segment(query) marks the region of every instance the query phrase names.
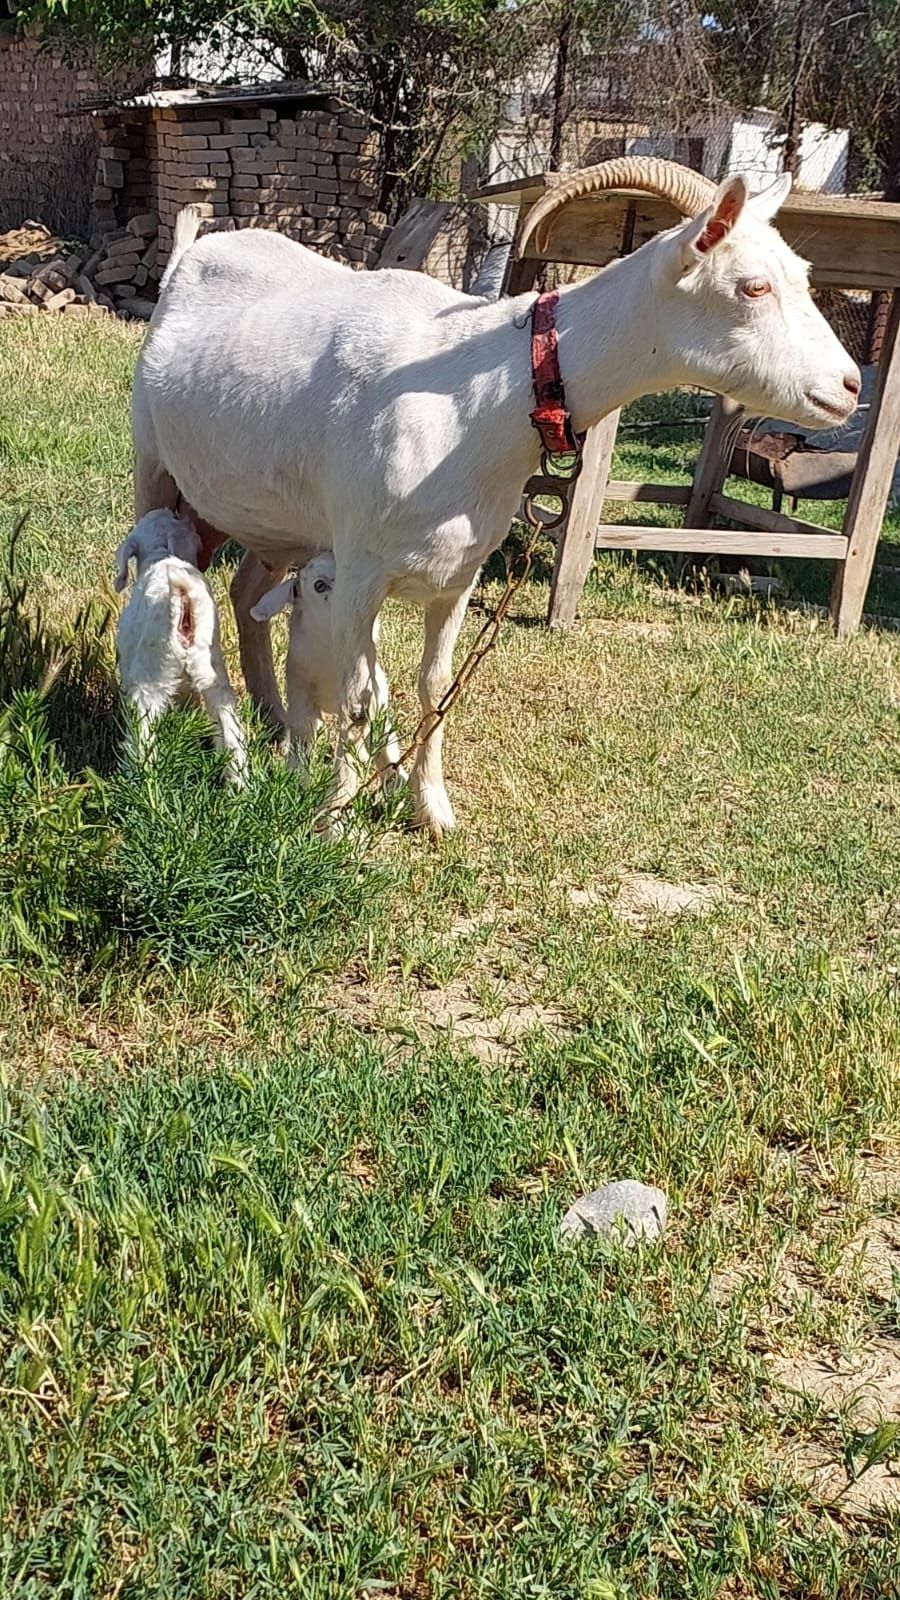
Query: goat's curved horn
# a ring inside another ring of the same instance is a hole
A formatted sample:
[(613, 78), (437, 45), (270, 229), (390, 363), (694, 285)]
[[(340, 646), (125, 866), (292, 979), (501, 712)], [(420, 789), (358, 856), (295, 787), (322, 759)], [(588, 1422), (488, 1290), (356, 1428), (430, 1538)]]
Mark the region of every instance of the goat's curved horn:
[(711, 204), (717, 186), (702, 175), (671, 161), (650, 157), (620, 157), (581, 170), (564, 178), (537, 201), (528, 214), (518, 246), (519, 254), (523, 255), (530, 239), (536, 234), (538, 250), (542, 252), (546, 244), (549, 223), (563, 205), (572, 200), (603, 192), (628, 191), (652, 195), (667, 200), (686, 217), (696, 217)]

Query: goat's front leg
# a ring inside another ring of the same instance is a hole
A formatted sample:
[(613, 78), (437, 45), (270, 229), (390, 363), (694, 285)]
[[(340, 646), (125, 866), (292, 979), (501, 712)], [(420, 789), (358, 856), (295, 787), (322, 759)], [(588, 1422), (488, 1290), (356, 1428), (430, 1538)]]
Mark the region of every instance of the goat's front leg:
[(135, 523), (152, 510), (161, 508), (174, 509), (178, 502), (178, 490), (173, 478), (159, 462), (139, 452), (135, 456), (133, 472)]
[(455, 820), (444, 782), (442, 756), (444, 722), (433, 724), (433, 715), (452, 680), (452, 663), (453, 653), (474, 584), (460, 595), (436, 599), (425, 611), (425, 641), (419, 677), (419, 692), (423, 718), (421, 735), (429, 735), (417, 750), (410, 775), (410, 783), (415, 821), (438, 838), (455, 827)]
[(286, 683), (287, 691), (287, 729), (288, 735), (287, 764), (290, 769), (306, 773), (309, 769), (309, 755), (322, 722), (321, 714), (310, 693), (303, 672), (293, 671), (289, 653)]
[(385, 595), (384, 584), (370, 573), (350, 568), (342, 568), (339, 563), (331, 601), (332, 629), (335, 657), (341, 684), (338, 718), (338, 744), (332, 783), (319, 819), (319, 828), (333, 834), (340, 830), (342, 813), (356, 795), (361, 783), (361, 767), (367, 756), (367, 741), (374, 712), (377, 708), (375, 622)]
[(277, 732), (285, 727), (286, 715), (276, 680), (271, 643), (270, 621), (257, 622), (250, 615), (251, 608), (285, 576), (286, 565), (269, 570), (253, 553), (247, 552), (232, 580), (230, 590), (238, 631), (241, 664), (248, 693), (262, 715)]

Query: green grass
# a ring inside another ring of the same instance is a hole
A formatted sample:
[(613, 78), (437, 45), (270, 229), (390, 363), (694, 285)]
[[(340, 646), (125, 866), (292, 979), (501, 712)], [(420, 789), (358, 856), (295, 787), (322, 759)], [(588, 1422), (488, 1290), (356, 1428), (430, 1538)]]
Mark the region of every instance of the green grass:
[[(0, 426), (3, 527), (30, 510), (15, 556), (29, 593), (8, 602), (0, 694), (0, 1036), (0, 1594), (13, 1600), (356, 1600), (379, 1593), (404, 1600), (884, 1600), (897, 1593), (897, 1403), (900, 1343), (897, 1249), (868, 1254), (898, 1226), (900, 639), (872, 629), (840, 647), (818, 619), (675, 588), (663, 563), (610, 556), (596, 563), (577, 630), (563, 638), (535, 626), (547, 603), (540, 573), (451, 720), (447, 771), (462, 831), (438, 850), (369, 809), (341, 851), (313, 838), (309, 797), (254, 735), (252, 786), (243, 799), (228, 792), (196, 717), (172, 717), (154, 774), (121, 773), (106, 589), (92, 604), (128, 521), (128, 382), (137, 342), (133, 330), (46, 319), (8, 325), (0, 353), (0, 395), (27, 376)], [(577, 1193), (625, 1175), (661, 1184), (669, 1194), (671, 1227), (662, 1248), (561, 1247), (557, 1223)], [(716, 885), (721, 897), (708, 916), (623, 920), (617, 904), (623, 872)], [(624, 441), (617, 473), (656, 479), (683, 474), (698, 440), (660, 428)], [(411, 730), (418, 618), (399, 606), (385, 615), (384, 651), (401, 729)], [(820, 1403), (802, 1388), (810, 1371), (848, 1372), (876, 1354), (888, 1376), (860, 1412), (849, 1384)], [(816, 598), (825, 574), (784, 563), (793, 598)]]

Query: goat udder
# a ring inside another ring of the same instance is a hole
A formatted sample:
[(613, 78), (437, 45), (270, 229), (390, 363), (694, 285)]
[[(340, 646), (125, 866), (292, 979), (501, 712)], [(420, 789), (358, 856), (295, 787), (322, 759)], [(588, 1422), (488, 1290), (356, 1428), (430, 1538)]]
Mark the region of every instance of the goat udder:
[(195, 528), (200, 540), (200, 548), (198, 552), (196, 564), (199, 571), (204, 572), (208, 569), (213, 555), (230, 537), (199, 516), (182, 495), (180, 501), (180, 509), (190, 520)]

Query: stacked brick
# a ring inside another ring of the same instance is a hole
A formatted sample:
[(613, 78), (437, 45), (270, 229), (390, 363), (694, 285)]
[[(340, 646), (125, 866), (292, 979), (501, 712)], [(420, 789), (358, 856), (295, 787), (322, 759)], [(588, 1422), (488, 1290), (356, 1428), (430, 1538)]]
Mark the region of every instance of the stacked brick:
[(256, 102), (127, 105), (95, 116), (101, 139), (95, 206), (101, 235), (110, 238), (151, 207), (159, 214), (159, 255), (149, 274), (151, 292), (169, 255), (176, 215), (187, 203), (197, 206), (202, 217), (220, 225), (275, 228), (313, 248), (358, 267), (373, 265), (388, 227), (385, 216), (376, 209), (375, 142), (362, 115), (338, 101), (319, 99), (315, 107), (291, 107), (290, 113)]
[[(59, 311), (78, 316), (105, 315), (112, 311), (135, 318), (148, 319), (153, 310), (153, 300), (147, 297), (146, 286), (156, 261), (157, 214), (148, 213), (131, 218), (126, 228), (113, 230), (98, 249), (86, 252), (67, 247), (47, 234), (40, 247), (7, 262), (0, 273), (0, 318), (46, 311)], [(7, 247), (13, 236), (7, 235), (4, 241)]]

